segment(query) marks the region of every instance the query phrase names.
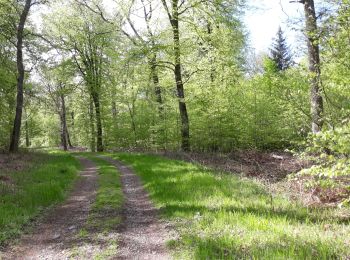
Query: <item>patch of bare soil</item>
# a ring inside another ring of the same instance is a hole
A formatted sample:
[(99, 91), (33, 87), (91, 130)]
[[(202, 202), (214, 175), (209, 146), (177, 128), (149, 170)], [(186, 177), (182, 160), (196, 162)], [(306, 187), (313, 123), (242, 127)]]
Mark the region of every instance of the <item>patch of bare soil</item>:
[[(2, 259), (66, 259), (72, 256), (72, 250), (83, 243), (77, 234), (84, 227), (92, 204), (95, 199), (97, 186), (97, 169), (94, 163), (89, 160), (81, 158), (80, 160), (84, 169), (80, 174), (81, 178), (78, 179), (68, 199), (63, 204), (51, 209), (34, 227), (32, 233), (23, 235), (18, 244), (8, 248), (3, 253)], [(93, 245), (85, 250), (94, 250)]]
[(173, 153), (169, 152), (162, 154), (168, 157), (198, 163), (216, 170), (242, 174), (247, 177), (253, 177), (271, 183), (279, 182), (284, 179), (288, 174), (297, 172), (304, 168), (309, 166), (308, 163), (301, 160), (288, 153), (276, 152), (263, 152), (252, 150), (247, 150), (245, 151), (238, 151), (227, 154), (213, 154), (191, 153)]
[(289, 190), (294, 192), (291, 192), (290, 197), (296, 199), (301, 200), (304, 204), (308, 206), (327, 207), (334, 207), (339, 205), (345, 200), (350, 199), (350, 176), (342, 176), (332, 179), (334, 185), (328, 186), (323, 186), (314, 182), (317, 178), (314, 176), (300, 176), (289, 182)]
[(35, 153), (30, 153), (8, 154), (4, 154), (0, 153), (0, 178), (4, 178), (3, 174), (11, 173), (12, 172), (19, 171), (30, 168), (34, 162), (40, 158), (41, 157), (47, 155)]
[(166, 224), (159, 220), (159, 213), (152, 203), (139, 178), (131, 169), (120, 162), (106, 157), (102, 157), (117, 167), (121, 174), (121, 179), (125, 202), (122, 211), (122, 215), (123, 221), (120, 227), (120, 240), (118, 243), (118, 259), (144, 259), (165, 260), (171, 258), (166, 249), (165, 243), (170, 238), (166, 228)]

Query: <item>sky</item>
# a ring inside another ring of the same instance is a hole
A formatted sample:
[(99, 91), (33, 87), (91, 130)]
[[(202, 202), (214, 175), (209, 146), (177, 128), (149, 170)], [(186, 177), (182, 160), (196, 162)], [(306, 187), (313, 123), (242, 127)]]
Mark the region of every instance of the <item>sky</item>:
[(297, 24), (301, 25), (302, 9), (302, 5), (297, 3), (290, 3), (290, 0), (248, 0), (249, 9), (245, 14), (244, 20), (249, 33), (249, 38), (250, 46), (258, 53), (268, 51), (273, 39), (276, 35), (277, 31), (280, 25), (284, 32), (289, 44), (293, 48), (300, 37), (300, 32), (295, 29), (296, 25)]

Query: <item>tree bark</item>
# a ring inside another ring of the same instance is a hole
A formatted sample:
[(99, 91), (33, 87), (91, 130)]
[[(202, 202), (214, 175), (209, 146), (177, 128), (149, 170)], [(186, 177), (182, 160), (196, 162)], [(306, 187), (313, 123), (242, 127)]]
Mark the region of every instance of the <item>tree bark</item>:
[(190, 138), (189, 119), (185, 100), (185, 96), (182, 76), (181, 63), (180, 38), (179, 23), (179, 19), (178, 0), (172, 0), (172, 14), (168, 13), (170, 20), (171, 24), (173, 33), (174, 63), (175, 67), (174, 70), (174, 74), (176, 85), (179, 104), (179, 108), (181, 120), (181, 147), (183, 151), (190, 151)]
[(210, 52), (211, 52), (213, 48), (212, 47), (212, 39), (211, 41), (212, 33), (212, 25), (209, 20), (208, 22), (207, 20), (207, 31), (208, 37), (209, 49), (207, 53), (208, 53), (210, 65), (211, 66), (210, 71), (210, 80), (212, 84), (214, 84), (216, 71), (215, 66), (214, 58), (210, 56)]
[(113, 117), (113, 119), (116, 119), (117, 115), (117, 113), (116, 102), (114, 101), (115, 97), (115, 95), (113, 95), (113, 100), (111, 105), (111, 109)]
[(25, 133), (26, 147), (28, 148), (30, 145), (29, 128), (28, 121), (29, 120), (27, 112), (25, 111), (26, 116), (25, 125)]
[(152, 50), (153, 52), (150, 64), (152, 80), (153, 81), (155, 97), (156, 97), (156, 101), (158, 104), (159, 119), (163, 119), (164, 115), (163, 116), (164, 112), (163, 103), (161, 87), (160, 86), (158, 73), (157, 66), (157, 55), (154, 50)]
[(162, 149), (166, 150), (166, 144), (164, 140), (165, 138), (165, 128), (164, 121), (165, 117), (164, 104), (163, 100), (161, 87), (159, 81), (158, 71), (157, 64), (157, 55), (155, 50), (152, 50), (151, 58), (150, 63), (151, 76), (154, 88), (155, 99), (157, 103), (158, 109), (158, 114), (159, 122), (158, 120), (159, 128), (159, 129), (155, 131), (155, 133), (159, 138), (160, 136), (159, 143), (159, 144), (162, 148)]
[(90, 118), (90, 134), (91, 132), (90, 141), (90, 148), (91, 152), (96, 152), (96, 146), (95, 131), (94, 114), (93, 105), (94, 107), (92, 98), (90, 98), (89, 114)]
[(60, 95), (61, 103), (61, 136), (62, 144), (64, 151), (66, 151), (68, 150), (67, 141), (67, 130), (66, 115), (66, 111), (64, 95), (62, 94)]
[(103, 152), (104, 148), (103, 147), (103, 138), (102, 125), (100, 107), (100, 103), (99, 94), (95, 92), (95, 93), (92, 94), (92, 96), (95, 108), (96, 125), (97, 131), (97, 152)]
[(312, 123), (311, 121), (312, 129), (312, 133), (317, 133), (322, 130), (323, 122), (323, 99), (321, 93), (321, 82), (320, 78), (321, 74), (320, 65), (319, 42), (319, 39), (317, 31), (317, 22), (315, 9), (314, 0), (303, 0), (306, 24), (306, 32), (308, 49), (309, 69), (311, 75), (310, 82), (311, 115)]
[(16, 111), (11, 138), (9, 152), (18, 152), (19, 146), (21, 127), (22, 116), (23, 108), (23, 87), (24, 83), (25, 71), (23, 61), (23, 34), (25, 25), (29, 12), (31, 5), (32, 0), (26, 0), (24, 7), (21, 14), (17, 30), (17, 42), (16, 46), (17, 52), (17, 59), (16, 57), (18, 75), (17, 80), (17, 88), (16, 107)]
[(72, 144), (70, 136), (68, 129), (68, 125), (66, 123), (66, 130), (67, 142), (69, 149), (75, 148), (74, 147)]

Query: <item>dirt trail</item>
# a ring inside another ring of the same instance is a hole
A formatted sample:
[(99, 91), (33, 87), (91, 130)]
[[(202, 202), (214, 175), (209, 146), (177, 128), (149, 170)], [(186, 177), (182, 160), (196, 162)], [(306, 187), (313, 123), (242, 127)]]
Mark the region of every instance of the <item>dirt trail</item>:
[(77, 237), (77, 233), (85, 225), (91, 206), (95, 199), (97, 186), (97, 169), (94, 163), (87, 159), (79, 158), (84, 169), (80, 174), (81, 176), (76, 183), (68, 199), (62, 204), (50, 210), (38, 224), (34, 226), (33, 233), (23, 235), (17, 245), (8, 249), (0, 259), (48, 259), (52, 260), (57, 259), (66, 259), (72, 256), (72, 252), (81, 242)]
[(120, 162), (104, 156), (103, 158), (117, 167), (121, 174), (121, 180), (123, 188), (125, 203), (122, 210), (123, 222), (120, 228), (120, 240), (118, 243), (118, 259), (153, 259), (162, 260), (171, 258), (166, 249), (165, 242), (169, 239), (169, 235), (166, 229), (165, 224), (160, 221), (158, 217), (158, 211), (153, 205), (149, 198), (147, 193), (143, 187), (139, 178), (131, 169)]

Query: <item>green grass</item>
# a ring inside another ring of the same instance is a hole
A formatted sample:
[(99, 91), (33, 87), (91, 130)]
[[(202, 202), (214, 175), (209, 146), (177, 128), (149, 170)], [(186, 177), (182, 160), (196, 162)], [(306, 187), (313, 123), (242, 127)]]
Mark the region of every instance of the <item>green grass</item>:
[(34, 163), (29, 170), (25, 171), (8, 173), (7, 174), (11, 179), (11, 184), (0, 184), (0, 245), (3, 245), (7, 240), (20, 234), (23, 227), (26, 224), (41, 212), (41, 210), (54, 204), (55, 203), (63, 201), (68, 190), (76, 177), (77, 172), (80, 166), (77, 160), (68, 154), (56, 152), (49, 154), (40, 154), (40, 161)]
[(117, 169), (108, 162), (100, 158), (96, 157), (96, 154), (88, 153), (81, 153), (79, 154), (95, 162), (98, 167), (98, 186), (96, 199), (93, 205), (86, 224), (84, 228), (79, 231), (77, 237), (89, 245), (93, 241), (93, 246), (96, 247), (92, 255), (79, 248), (73, 250), (71, 257), (85, 259), (89, 258), (96, 259), (108, 259), (113, 257), (117, 250), (118, 231), (117, 230), (121, 221), (120, 209), (123, 203), (123, 196), (119, 173)]
[(98, 183), (99, 186), (97, 192), (96, 200), (93, 205), (91, 214), (89, 218), (89, 226), (96, 228), (100, 231), (108, 232), (110, 230), (117, 227), (120, 223), (121, 220), (120, 215), (120, 209), (123, 203), (123, 195), (120, 181), (120, 177), (119, 173), (115, 167), (108, 162), (100, 158), (96, 157), (90, 154), (83, 155), (96, 163), (99, 169), (98, 174), (99, 174)]
[(332, 210), (322, 209), (309, 209), (279, 196), (271, 197), (262, 186), (250, 180), (244, 180), (229, 174), (215, 173), (202, 167), (180, 161), (170, 160), (161, 157), (133, 154), (118, 154), (112, 156), (131, 165), (140, 176), (153, 201), (161, 210), (163, 217), (177, 223), (176, 229), (179, 233), (179, 238), (168, 243), (177, 252), (176, 256), (183, 259), (344, 259), (350, 256), (350, 231), (347, 219), (336, 217)]

